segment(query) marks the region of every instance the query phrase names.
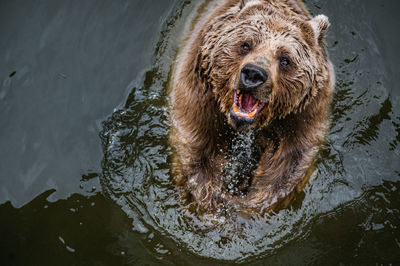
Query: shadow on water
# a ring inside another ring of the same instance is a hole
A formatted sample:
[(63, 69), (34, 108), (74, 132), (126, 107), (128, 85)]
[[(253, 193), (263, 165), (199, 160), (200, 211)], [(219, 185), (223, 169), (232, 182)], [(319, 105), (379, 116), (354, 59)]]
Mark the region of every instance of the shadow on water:
[[(81, 265), (105, 264), (109, 265), (116, 264), (123, 264), (126, 260), (120, 253), (119, 239), (128, 231), (130, 226), (121, 210), (115, 206), (98, 193), (88, 197), (77, 194), (72, 195), (66, 199), (55, 202), (48, 201), (48, 197), (56, 191), (49, 190), (36, 197), (33, 201), (18, 209), (13, 207), (10, 202), (0, 206), (1, 222), (0, 233), (4, 242), (9, 244), (1, 247), (1, 257), (2, 265), (30, 265), (34, 262), (41, 262), (47, 265), (74, 265), (78, 260)], [(11, 223), (15, 230), (9, 231)], [(136, 246), (140, 245), (137, 241)]]

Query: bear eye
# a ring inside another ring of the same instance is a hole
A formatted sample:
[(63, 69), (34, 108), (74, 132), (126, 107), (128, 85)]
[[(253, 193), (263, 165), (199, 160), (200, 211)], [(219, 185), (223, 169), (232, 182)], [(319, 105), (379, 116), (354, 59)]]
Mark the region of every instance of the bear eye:
[(243, 54), (247, 54), (251, 51), (251, 47), (249, 43), (246, 42), (242, 44), (240, 48), (241, 53)]
[(290, 65), (290, 60), (286, 57), (280, 57), (279, 59), (280, 63), (280, 67), (281, 66), (285, 69), (289, 67)]

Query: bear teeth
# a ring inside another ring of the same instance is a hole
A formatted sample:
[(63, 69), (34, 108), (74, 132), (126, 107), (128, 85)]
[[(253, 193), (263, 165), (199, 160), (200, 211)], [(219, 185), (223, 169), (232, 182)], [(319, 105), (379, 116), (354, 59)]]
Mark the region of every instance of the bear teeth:
[[(257, 111), (256, 107), (252, 112), (248, 114), (249, 119), (250, 118), (253, 118), (257, 112)], [(258, 106), (258, 103), (257, 104)]]

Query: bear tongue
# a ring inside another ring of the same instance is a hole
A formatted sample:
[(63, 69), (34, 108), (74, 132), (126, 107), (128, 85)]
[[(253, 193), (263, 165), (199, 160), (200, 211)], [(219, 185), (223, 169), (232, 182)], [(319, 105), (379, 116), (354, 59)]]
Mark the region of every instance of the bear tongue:
[(242, 98), (241, 96), (240, 106), (241, 110), (247, 113), (248, 113), (254, 110), (255, 108), (256, 102), (257, 104), (257, 99), (256, 99), (249, 93), (243, 93)]

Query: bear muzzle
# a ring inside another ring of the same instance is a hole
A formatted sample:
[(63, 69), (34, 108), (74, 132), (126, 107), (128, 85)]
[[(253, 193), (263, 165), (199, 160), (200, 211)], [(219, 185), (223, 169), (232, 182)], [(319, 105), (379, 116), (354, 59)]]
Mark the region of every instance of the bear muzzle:
[(267, 84), (269, 77), (267, 70), (254, 64), (246, 64), (241, 70), (238, 84), (236, 89), (233, 90), (233, 103), (230, 112), (230, 116), (232, 124), (235, 128), (241, 130), (241, 129), (250, 127), (256, 120), (259, 113), (264, 107), (266, 103), (267, 95), (263, 96), (263, 100), (259, 97), (260, 93)]

